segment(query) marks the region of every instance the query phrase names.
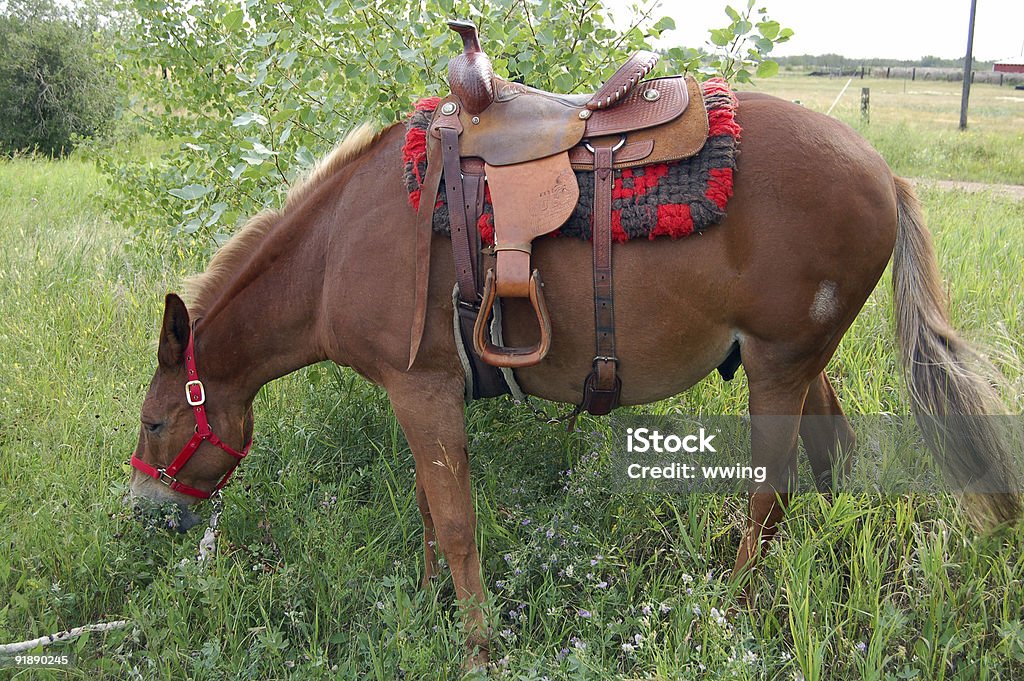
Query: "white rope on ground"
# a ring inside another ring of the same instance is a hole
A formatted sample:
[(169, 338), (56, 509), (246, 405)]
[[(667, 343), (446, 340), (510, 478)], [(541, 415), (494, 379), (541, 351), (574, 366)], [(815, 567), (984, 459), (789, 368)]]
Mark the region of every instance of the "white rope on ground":
[(126, 627), (131, 624), (131, 620), (119, 620), (117, 621), (86, 625), (30, 640), (14, 643), (0, 645), (0, 655), (11, 655), (33, 649), (40, 646), (45, 646), (75, 638), (87, 632), (106, 631), (114, 630)]

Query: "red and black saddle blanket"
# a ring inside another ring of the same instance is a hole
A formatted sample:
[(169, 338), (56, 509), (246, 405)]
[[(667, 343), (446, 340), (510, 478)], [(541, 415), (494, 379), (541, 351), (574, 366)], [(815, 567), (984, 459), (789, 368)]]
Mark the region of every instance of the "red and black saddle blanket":
[[(678, 238), (702, 231), (720, 222), (725, 216), (727, 203), (733, 192), (733, 179), (741, 129), (735, 118), (737, 99), (724, 80), (712, 79), (701, 84), (709, 119), (709, 135), (706, 143), (696, 155), (679, 161), (654, 164), (614, 171), (612, 226), (612, 239), (619, 242), (641, 237), (652, 239), (659, 236)], [(429, 97), (417, 102), (407, 121), (408, 131), (403, 149), (404, 179), (410, 204), (415, 210), (419, 209), (421, 184), (426, 173), (426, 131), (441, 98)], [(554, 234), (588, 240), (591, 236), (594, 187), (593, 173), (589, 171), (574, 171), (581, 191), (574, 213)], [(493, 208), (485, 192), (485, 207), (478, 224), (483, 244), (494, 244)], [(449, 219), (445, 191), (440, 191), (433, 219), (433, 231), (449, 235)]]

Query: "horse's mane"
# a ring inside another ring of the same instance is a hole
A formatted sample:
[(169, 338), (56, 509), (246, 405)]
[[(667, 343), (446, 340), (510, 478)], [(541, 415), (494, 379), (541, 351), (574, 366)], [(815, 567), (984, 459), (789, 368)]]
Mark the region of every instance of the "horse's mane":
[(191, 315), (194, 319), (206, 313), (215, 301), (219, 292), (223, 291), (232, 276), (256, 251), (266, 235), (279, 221), (280, 217), (291, 207), (299, 204), (313, 192), (317, 187), (343, 167), (363, 154), (380, 138), (384, 131), (379, 130), (368, 124), (363, 124), (348, 133), (334, 149), (317, 163), (288, 190), (282, 209), (266, 209), (250, 218), (228, 242), (216, 252), (205, 272), (189, 278), (183, 283)]

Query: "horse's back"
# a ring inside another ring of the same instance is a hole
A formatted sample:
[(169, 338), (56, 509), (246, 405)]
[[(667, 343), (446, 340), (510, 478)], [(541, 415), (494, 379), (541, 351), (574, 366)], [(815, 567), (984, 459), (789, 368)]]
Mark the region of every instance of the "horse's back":
[[(743, 129), (735, 174), (735, 190), (723, 222), (699, 234), (679, 239), (638, 240), (616, 245), (613, 255), (617, 344), (625, 404), (644, 403), (676, 394), (700, 380), (726, 359), (736, 343), (749, 344), (747, 362), (755, 341), (796, 359), (819, 352), (846, 329), (877, 282), (891, 254), (897, 226), (892, 175), (886, 163), (868, 143), (843, 123), (767, 94), (741, 95), (736, 117)], [(542, 274), (553, 326), (553, 343), (547, 359), (538, 366), (517, 372), (528, 392), (563, 401), (575, 401), (593, 357), (592, 258), (589, 244), (565, 239), (542, 239), (535, 243), (535, 262)], [(507, 334), (516, 345), (529, 340), (529, 309), (511, 304)]]

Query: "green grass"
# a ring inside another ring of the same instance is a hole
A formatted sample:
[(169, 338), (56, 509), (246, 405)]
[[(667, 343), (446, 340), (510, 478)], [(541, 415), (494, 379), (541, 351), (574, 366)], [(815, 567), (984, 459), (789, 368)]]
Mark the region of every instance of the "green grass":
[[(961, 95), (961, 83), (854, 78), (831, 114), (854, 126), (882, 153), (897, 174), (909, 177), (967, 180), (1011, 184), (1024, 184), (1024, 94), (1008, 86), (976, 84), (972, 87), (966, 132), (958, 130)], [(816, 111), (827, 112), (840, 94), (848, 78), (814, 78), (803, 76), (787, 76), (759, 81), (755, 89), (796, 101)], [(860, 115), (861, 88), (870, 88), (870, 122), (865, 124)]]
[[(202, 263), (139, 244), (106, 217), (99, 198), (104, 183), (88, 163), (17, 160), (0, 164), (0, 354), (0, 644), (91, 622), (131, 618), (133, 627), (56, 646), (79, 657), (71, 670), (23, 673), (18, 678), (141, 679), (460, 679), (461, 636), (450, 579), (421, 592), (421, 534), (411, 456), (383, 392), (348, 371), (320, 364), (271, 384), (257, 397), (257, 446), (228, 488), (218, 555), (209, 566), (195, 564), (197, 534), (173, 535), (136, 524), (121, 504), (142, 396), (153, 366), (162, 295)], [(1024, 677), (1024, 530), (978, 537), (952, 498), (942, 495), (798, 497), (759, 574), (757, 609), (724, 621), (718, 614), (734, 602), (726, 578), (737, 547), (745, 507), (740, 497), (678, 497), (616, 493), (608, 485), (605, 453), (592, 445), (601, 421), (583, 417), (579, 434), (539, 422), (528, 409), (502, 400), (470, 405), (468, 417), (483, 569), (491, 600), (496, 677), (509, 679), (710, 678), (765, 679), (1008, 679)], [(1019, 413), (1024, 387), (1019, 365), (1024, 283), (1024, 206), (1009, 199), (928, 189), (921, 191), (949, 287), (954, 320), (967, 336), (994, 346), (1007, 379), (1007, 402)], [(906, 412), (905, 390), (897, 373), (888, 275), (843, 342), (829, 369), (845, 407), (852, 413)], [(691, 391), (653, 409), (686, 413), (744, 413), (747, 388), (742, 373), (729, 385), (712, 376)]]

